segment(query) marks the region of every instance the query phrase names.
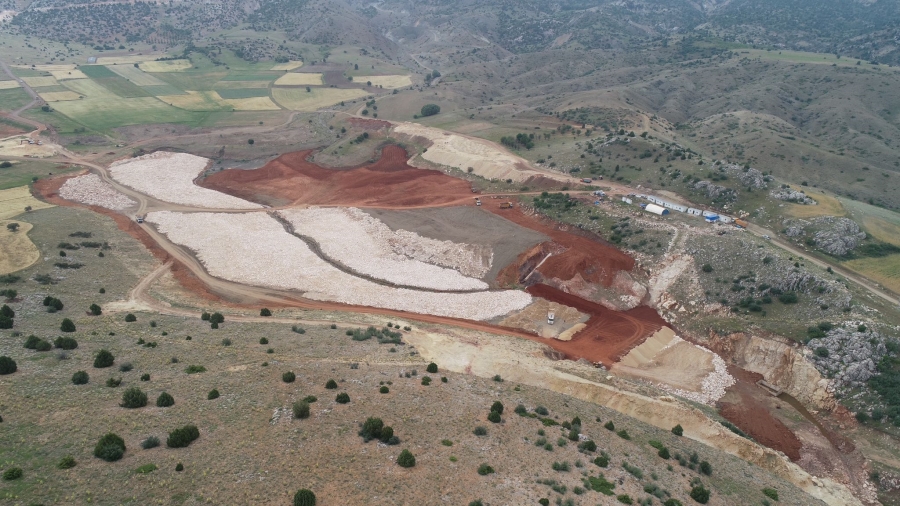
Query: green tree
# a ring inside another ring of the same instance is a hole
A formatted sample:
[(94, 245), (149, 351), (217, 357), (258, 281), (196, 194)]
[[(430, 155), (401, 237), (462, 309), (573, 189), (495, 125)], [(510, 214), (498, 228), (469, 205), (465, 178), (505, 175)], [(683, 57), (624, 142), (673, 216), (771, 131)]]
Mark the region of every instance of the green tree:
[(293, 417), (299, 419), (307, 419), (310, 415), (310, 407), (309, 403), (303, 400), (293, 403), (292, 409), (293, 413)]
[(193, 441), (199, 438), (200, 434), (196, 426), (192, 425), (188, 425), (171, 431), (167, 439), (167, 446), (171, 448), (181, 448), (189, 446)]
[(504, 407), (502, 403), (499, 401), (495, 401), (492, 405), (490, 409), (492, 411), (502, 415), (504, 411)]
[(102, 314), (102, 310), (100, 306), (95, 303), (90, 305), (89, 309), (92, 315), (97, 316)]
[(73, 375), (71, 380), (73, 384), (78, 385), (87, 384), (89, 380), (89, 374), (85, 371), (76, 371)]
[(289, 371), (282, 374), (282, 378), (283, 382), (288, 383), (292, 383), (295, 381), (296, 377), (295, 373)]
[(16, 233), (20, 226), (19, 223), (14, 222), (12, 223), (7, 224), (7, 229), (11, 232)]
[(104, 368), (112, 366), (114, 363), (114, 357), (111, 352), (102, 348), (97, 354), (94, 361), (93, 366), (96, 368)]
[(76, 327), (73, 321), (65, 317), (61, 323), (60, 330), (63, 332), (71, 333), (76, 331)]
[(0, 375), (6, 375), (11, 374), (17, 371), (17, 365), (15, 361), (11, 358), (7, 356), (0, 356)]
[(135, 322), (136, 320), (136, 316), (133, 314), (130, 313), (125, 316), (125, 322)]
[(262, 308), (260, 311), (260, 316), (264, 317), (268, 317), (272, 316), (272, 313), (270, 309), (266, 308)]
[(122, 407), (131, 409), (140, 408), (146, 406), (148, 398), (146, 394), (137, 387), (129, 387), (123, 394), (122, 401), (120, 405)]
[(709, 501), (710, 495), (710, 491), (702, 485), (697, 485), (692, 488), (690, 492), (690, 497), (696, 502), (701, 504), (705, 504)]
[(426, 372), (428, 373), (435, 374), (438, 372), (438, 368), (437, 364), (433, 363), (429, 363), (427, 367), (426, 368)]
[(220, 397), (220, 392), (216, 389), (212, 389), (208, 394), (207, 400), (212, 400), (216, 399)]
[(337, 394), (335, 401), (341, 404), (345, 404), (350, 402), (350, 398), (348, 394), (344, 392)]
[(672, 433), (678, 436), (682, 436), (683, 434), (683, 430), (682, 426), (679, 424), (675, 426), (671, 429)]
[(172, 396), (166, 392), (162, 392), (158, 397), (156, 401), (156, 407), (168, 407), (173, 406), (175, 402), (173, 396)]
[(101, 459), (109, 462), (116, 461), (122, 458), (126, 450), (126, 447), (123, 439), (119, 436), (113, 433), (106, 433), (98, 442), (94, 450), (94, 456)]
[(409, 468), (415, 466), (416, 460), (414, 456), (408, 449), (404, 449), (397, 457), (397, 464), (404, 468)]
[(248, 139), (248, 144), (252, 146), (255, 142), (254, 139)]
[(295, 494), (293, 500), (293, 506), (316, 506), (316, 498), (315, 494), (311, 491), (307, 489), (299, 489)]
[(326, 382), (325, 387), (327, 389), (336, 389), (339, 387), (338, 386), (334, 379), (330, 379)]
[(440, 112), (440, 107), (435, 104), (425, 104), (421, 109), (421, 116), (424, 117), (435, 115)]

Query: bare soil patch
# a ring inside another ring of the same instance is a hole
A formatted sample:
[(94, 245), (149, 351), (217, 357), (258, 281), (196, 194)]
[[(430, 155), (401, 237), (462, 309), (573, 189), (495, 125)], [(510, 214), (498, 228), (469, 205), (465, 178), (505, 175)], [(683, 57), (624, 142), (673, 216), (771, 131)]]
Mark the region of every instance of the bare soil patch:
[(584, 329), (574, 335), (570, 342), (553, 339), (540, 340), (545, 344), (564, 354), (567, 359), (575, 360), (583, 358), (593, 363), (602, 363), (608, 367), (618, 361), (633, 348), (642, 343), (645, 339), (664, 326), (670, 326), (650, 307), (640, 307), (624, 312), (611, 310), (597, 303), (586, 300), (544, 284), (536, 284), (527, 289), (528, 293), (575, 309), (591, 316)]
[(256, 170), (228, 169), (198, 181), (199, 185), (248, 200), (268, 205), (302, 204), (315, 205), (340, 205), (366, 207), (407, 207), (461, 204), (472, 201), (471, 187), (468, 182), (453, 178), (439, 171), (416, 169), (407, 164), (408, 153), (401, 147), (390, 145), (384, 147), (377, 162), (354, 168), (326, 168), (306, 160), (314, 152), (310, 150), (284, 154)]
[(544, 234), (516, 224), (502, 217), (473, 206), (447, 207), (409, 210), (395, 209), (362, 209), (367, 213), (383, 222), (393, 230), (408, 230), (429, 238), (463, 243), (489, 245), (494, 254), (492, 266), (484, 278), (488, 283), (493, 284), (501, 270), (516, 259), (522, 252), (548, 239)]

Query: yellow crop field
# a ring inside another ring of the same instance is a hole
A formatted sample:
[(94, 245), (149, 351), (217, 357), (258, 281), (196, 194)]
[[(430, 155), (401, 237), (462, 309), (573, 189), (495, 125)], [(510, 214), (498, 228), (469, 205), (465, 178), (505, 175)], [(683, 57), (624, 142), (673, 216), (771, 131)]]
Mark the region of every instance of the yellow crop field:
[(787, 214), (793, 217), (800, 218), (809, 218), (821, 216), (844, 216), (846, 211), (838, 199), (819, 193), (810, 190), (804, 187), (792, 187), (792, 189), (805, 191), (806, 195), (818, 202), (818, 205), (811, 205), (789, 204), (785, 206)]
[(162, 101), (172, 106), (191, 111), (213, 111), (224, 110), (230, 107), (215, 91), (187, 91), (186, 95), (169, 95), (157, 97)]
[(302, 67), (303, 63), (302, 61), (288, 61), (290, 62), (277, 64), (273, 66), (271, 70), (276, 71), (290, 71)]
[(34, 70), (47, 72), (60, 71), (64, 71), (75, 70), (78, 66), (75, 64), (38, 64), (33, 66), (31, 65), (11, 65), (11, 67), (21, 69)]
[(59, 80), (76, 79), (85, 79), (89, 77), (83, 73), (83, 72), (77, 69), (72, 69), (68, 70), (53, 70), (49, 71), (55, 79)]
[[(30, 239), (27, 234), (33, 227), (30, 223), (15, 220), (11, 221), (1, 220), (0, 225), (0, 275), (11, 273), (24, 269), (36, 262), (40, 257), (40, 252)], [(14, 222), (20, 224), (17, 232), (12, 232), (7, 229), (7, 225)]]
[(80, 79), (78, 80), (70, 80), (64, 81), (63, 86), (85, 97), (92, 98), (108, 98), (113, 99), (119, 97), (98, 83), (90, 79)]
[(12, 188), (5, 190), (0, 190), (0, 220), (7, 220), (25, 212), (25, 207), (29, 206), (34, 210), (56, 207), (43, 202), (34, 198), (31, 194), (28, 186), (19, 186), (21, 187)]
[(223, 101), (234, 109), (240, 111), (255, 111), (278, 110), (282, 109), (278, 105), (271, 101), (270, 97), (249, 97), (251, 98), (235, 99), (224, 99)]
[(134, 66), (117, 65), (115, 66), (107, 66), (106, 68), (119, 75), (127, 79), (138, 86), (163, 86), (168, 84)]
[(295, 86), (318, 85), (323, 85), (323, 78), (321, 73), (288, 73), (276, 80), (274, 84), (278, 86)]
[(157, 73), (164, 72), (175, 72), (191, 68), (191, 64), (189, 60), (183, 59), (178, 60), (156, 61), (144, 61), (139, 63), (139, 68), (145, 72)]
[(7, 80), (3, 81), (0, 81), (0, 90), (17, 88), (20, 86), (18, 82), (19, 81), (11, 80)]
[(843, 265), (875, 281), (896, 292), (900, 292), (900, 255), (891, 255), (881, 258), (863, 258), (844, 262)]
[(299, 111), (312, 111), (339, 103), (342, 101), (352, 100), (368, 95), (365, 91), (360, 89), (314, 88), (309, 92), (302, 88), (274, 88), (272, 92), (274, 100), (280, 105), (288, 109)]
[(865, 231), (880, 241), (900, 246), (900, 225), (895, 224), (879, 218), (868, 216), (863, 219), (863, 224)]
[(63, 91), (61, 92), (47, 92), (39, 94), (41, 98), (47, 102), (57, 102), (73, 100), (77, 100), (81, 97), (79, 94), (72, 91)]
[(353, 76), (353, 82), (358, 83), (364, 83), (371, 82), (373, 86), (380, 86), (384, 88), (400, 88), (412, 85), (411, 77), (408, 75), (384, 75), (380, 76)]
[(32, 87), (55, 86), (59, 84), (55, 78), (51, 76), (40, 76), (38, 77), (25, 77), (21, 78), (25, 83)]
[(250, 88), (255, 89), (260, 89), (269, 87), (270, 81), (218, 81), (214, 86), (215, 89), (246, 89)]
[(131, 65), (153, 59), (153, 57), (140, 55), (131, 55), (129, 56), (105, 57), (98, 57), (96, 64), (101, 65)]

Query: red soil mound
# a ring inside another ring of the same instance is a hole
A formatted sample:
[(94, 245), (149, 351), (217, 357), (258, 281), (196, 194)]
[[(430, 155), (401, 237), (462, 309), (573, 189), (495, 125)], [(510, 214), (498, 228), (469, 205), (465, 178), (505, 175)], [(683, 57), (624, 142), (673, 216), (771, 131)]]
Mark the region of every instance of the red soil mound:
[(324, 168), (306, 160), (313, 151), (304, 151), (285, 154), (255, 170), (228, 169), (197, 182), (202, 186), (256, 202), (271, 205), (297, 204), (361, 206), (366, 207), (409, 207), (460, 204), (472, 202), (472, 193), (469, 183), (449, 176), (439, 171), (418, 169), (407, 165), (408, 155), (403, 148), (393, 145), (384, 146), (378, 162), (356, 168), (342, 169)]
[(530, 278), (531, 282), (547, 279), (571, 280), (579, 275), (587, 282), (610, 286), (618, 271), (631, 271), (635, 263), (634, 259), (609, 244), (599, 236), (582, 231), (576, 228), (558, 224), (535, 215), (526, 215), (518, 208), (504, 210), (488, 205), (487, 209), (522, 226), (541, 232), (552, 239), (552, 243), (544, 243), (522, 254), (517, 261), (503, 269), (497, 278), (501, 284), (520, 283), (527, 282), (524, 278), (530, 274), (538, 264), (537, 271), (541, 275), (535, 279)]
[(541, 342), (565, 354), (566, 358), (574, 360), (583, 358), (594, 363), (600, 362), (607, 366), (611, 365), (663, 326), (670, 326), (650, 307), (640, 307), (624, 312), (620, 312), (608, 309), (601, 305), (543, 284), (536, 284), (526, 289), (529, 294), (568, 306), (591, 315), (584, 329), (580, 331), (569, 341), (561, 341), (554, 339), (542, 339)]
[(796, 462), (801, 459), (800, 451), (802, 444), (798, 437), (783, 422), (772, 415), (764, 404), (756, 398), (760, 391), (755, 384), (763, 376), (734, 366), (729, 366), (728, 371), (735, 379), (737, 383), (728, 389), (728, 394), (734, 394), (739, 398), (739, 402), (733, 403), (720, 402), (718, 408), (721, 415), (759, 443), (770, 448), (784, 452), (791, 460)]
[(374, 129), (387, 128), (391, 127), (391, 123), (387, 121), (372, 119), (358, 118), (354, 117), (347, 120), (353, 126), (370, 130)]

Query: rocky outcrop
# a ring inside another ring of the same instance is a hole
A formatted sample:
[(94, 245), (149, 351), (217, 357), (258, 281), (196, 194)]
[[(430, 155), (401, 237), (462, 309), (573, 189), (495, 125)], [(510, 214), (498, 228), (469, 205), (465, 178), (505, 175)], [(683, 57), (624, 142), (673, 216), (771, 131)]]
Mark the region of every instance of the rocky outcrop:
[(817, 202), (813, 199), (807, 196), (804, 192), (795, 190), (789, 187), (783, 188), (770, 192), (770, 196), (775, 199), (802, 205), (817, 205)]
[(736, 192), (732, 189), (719, 185), (717, 185), (709, 181), (704, 180), (695, 183), (693, 186), (694, 189), (704, 191), (707, 197), (713, 200), (723, 199), (725, 200), (732, 201), (736, 200), (737, 196)]
[(782, 389), (805, 405), (820, 409), (832, 410), (837, 406), (837, 402), (829, 391), (829, 381), (823, 377), (814, 365), (807, 359), (802, 350), (772, 339), (766, 339), (742, 333), (736, 333), (723, 336), (713, 333), (710, 337), (710, 347), (741, 368), (763, 375), (766, 381)]
[(807, 346), (811, 352), (811, 359), (819, 371), (828, 377), (833, 378), (835, 391), (841, 392), (864, 386), (872, 377), (878, 374), (876, 365), (888, 352), (885, 342), (885, 337), (876, 332), (870, 331), (862, 333), (856, 328), (847, 328), (837, 327), (828, 331), (824, 337), (810, 340)]
[(854, 250), (866, 236), (857, 223), (850, 219), (842, 217), (825, 216), (809, 220), (790, 219), (783, 222), (785, 235), (792, 237), (811, 236), (817, 248), (828, 254), (835, 256), (845, 256)]
[(743, 186), (755, 189), (763, 189), (768, 187), (768, 177), (758, 170), (747, 166), (742, 166), (734, 164), (730, 164), (725, 166), (724, 167), (725, 171), (739, 180)]

